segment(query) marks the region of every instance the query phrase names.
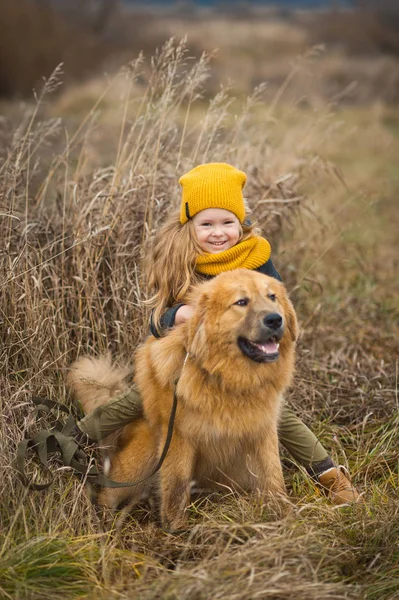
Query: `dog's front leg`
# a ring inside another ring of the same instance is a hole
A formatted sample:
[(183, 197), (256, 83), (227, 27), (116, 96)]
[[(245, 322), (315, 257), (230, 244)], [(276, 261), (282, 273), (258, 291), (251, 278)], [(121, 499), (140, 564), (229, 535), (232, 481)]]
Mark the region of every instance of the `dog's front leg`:
[(190, 485), (193, 474), (194, 458), (194, 448), (175, 430), (173, 434), (171, 445), (164, 463), (161, 469), (160, 480), (161, 520), (163, 528), (170, 531), (178, 530), (184, 527), (186, 523), (186, 509), (189, 503), (190, 495)]
[(257, 449), (256, 456), (256, 461), (259, 465), (259, 476), (258, 483), (261, 493), (273, 496), (285, 495), (286, 491), (279, 454), (278, 440), (276, 432), (268, 432), (263, 437)]

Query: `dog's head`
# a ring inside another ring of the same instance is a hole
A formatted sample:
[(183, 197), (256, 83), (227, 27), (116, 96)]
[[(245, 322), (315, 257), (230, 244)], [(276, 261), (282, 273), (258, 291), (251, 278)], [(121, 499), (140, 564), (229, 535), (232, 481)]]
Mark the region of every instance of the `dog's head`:
[(258, 363), (270, 363), (278, 361), (280, 355), (292, 347), (298, 336), (298, 327), (295, 312), (286, 292), (284, 285), (273, 278), (245, 269), (239, 269), (221, 274), (212, 280), (202, 284), (194, 290), (189, 302), (195, 306), (195, 311), (188, 328), (190, 351), (197, 356), (202, 353), (211, 351), (213, 345), (218, 348), (218, 353), (231, 356), (244, 355), (249, 359)]

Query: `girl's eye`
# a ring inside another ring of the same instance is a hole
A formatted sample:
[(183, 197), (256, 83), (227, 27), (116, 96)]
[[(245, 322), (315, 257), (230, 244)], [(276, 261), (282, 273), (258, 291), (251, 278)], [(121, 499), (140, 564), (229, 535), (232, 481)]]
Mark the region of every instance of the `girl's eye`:
[(275, 301), (276, 299), (276, 295), (274, 294), (269, 294), (268, 297), (270, 300)]
[(235, 302), (234, 305), (243, 306), (247, 306), (249, 303), (249, 299), (247, 298), (242, 298)]

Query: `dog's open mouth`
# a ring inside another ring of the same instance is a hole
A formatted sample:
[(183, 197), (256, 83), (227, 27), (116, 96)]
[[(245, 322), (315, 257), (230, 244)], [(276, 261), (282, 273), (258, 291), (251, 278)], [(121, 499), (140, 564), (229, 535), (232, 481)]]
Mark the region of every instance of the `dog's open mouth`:
[(267, 341), (260, 343), (251, 341), (242, 337), (238, 337), (238, 345), (244, 355), (245, 355), (252, 360), (259, 363), (266, 363), (275, 362), (279, 357), (279, 341), (276, 336)]

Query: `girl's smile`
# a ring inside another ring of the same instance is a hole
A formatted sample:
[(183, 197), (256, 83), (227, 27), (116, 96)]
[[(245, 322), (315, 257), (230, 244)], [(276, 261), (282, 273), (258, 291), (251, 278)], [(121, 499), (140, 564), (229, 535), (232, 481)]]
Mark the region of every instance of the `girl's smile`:
[(199, 212), (193, 218), (194, 229), (197, 240), (200, 246), (202, 251), (213, 254), (227, 250), (236, 245), (239, 240), (241, 233), (241, 226), (239, 221), (235, 214), (225, 209), (211, 208)]

